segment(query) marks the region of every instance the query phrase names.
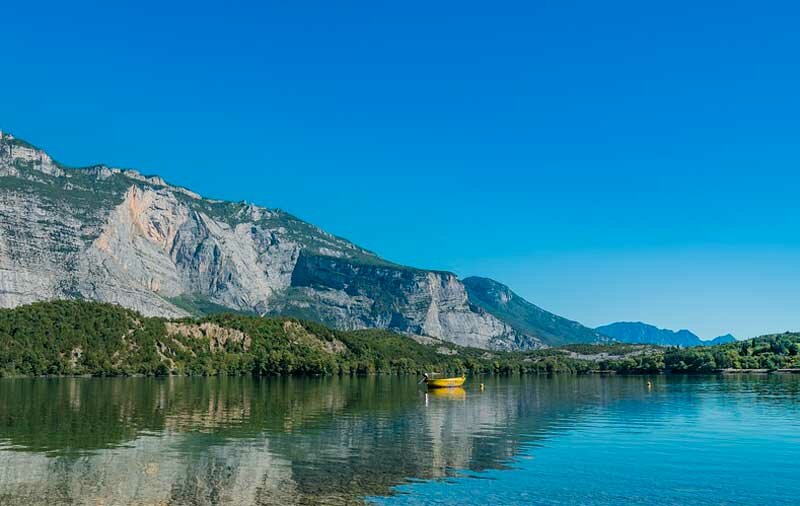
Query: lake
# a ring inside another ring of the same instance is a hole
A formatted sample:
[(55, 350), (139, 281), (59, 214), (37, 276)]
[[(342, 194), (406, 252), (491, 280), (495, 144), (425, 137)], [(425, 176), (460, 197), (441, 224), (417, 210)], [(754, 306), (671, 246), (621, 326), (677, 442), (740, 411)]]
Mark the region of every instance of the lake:
[(800, 458), (800, 376), (764, 376), (655, 376), (651, 377), (583, 376), (470, 378), (464, 391), (428, 393), (411, 377), (249, 379), (245, 378), (138, 378), (0, 379), (0, 505), (245, 505), (344, 504), (419, 505), (425, 504), (642, 505), (796, 505), (800, 487), (796, 466)]

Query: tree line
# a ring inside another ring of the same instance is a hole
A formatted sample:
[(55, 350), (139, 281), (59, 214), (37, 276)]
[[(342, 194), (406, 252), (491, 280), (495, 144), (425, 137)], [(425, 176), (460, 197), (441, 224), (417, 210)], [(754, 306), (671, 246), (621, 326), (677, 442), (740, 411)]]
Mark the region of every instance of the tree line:
[[(717, 346), (681, 349), (625, 345), (575, 345), (571, 347), (520, 352), (489, 351), (462, 347), (448, 343), (422, 344), (406, 336), (384, 330), (339, 331), (316, 323), (289, 318), (220, 314), (175, 320), (146, 317), (116, 305), (74, 300), (35, 303), (11, 309), (0, 309), (0, 376), (77, 375), (113, 376), (128, 375), (310, 375), (419, 374), (430, 371), (457, 374), (526, 374), (585, 373), (596, 371), (627, 373), (704, 373), (726, 368), (777, 369), (799, 366), (800, 334), (781, 334)], [(577, 351), (583, 357), (593, 353), (601, 358), (573, 358), (568, 351)], [(176, 327), (188, 328), (191, 332), (175, 332)], [(247, 340), (232, 337), (245, 335)]]

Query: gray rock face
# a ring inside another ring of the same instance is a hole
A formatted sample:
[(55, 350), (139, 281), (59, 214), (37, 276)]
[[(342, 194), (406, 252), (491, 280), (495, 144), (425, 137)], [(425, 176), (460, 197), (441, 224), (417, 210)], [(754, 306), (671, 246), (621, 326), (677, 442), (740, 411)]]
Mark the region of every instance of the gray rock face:
[(513, 349), (536, 346), (537, 342), (525, 343), (513, 329), (495, 317), (471, 305), (464, 286), (452, 273), (427, 271), (398, 266), (355, 262), (347, 258), (336, 258), (302, 252), (292, 273), (291, 288), (275, 299), (273, 312), (309, 318), (349, 329), (372, 327), (399, 329), (409, 333), (434, 337), (467, 346)]
[(339, 328), (386, 328), (483, 348), (508, 349), (539, 347), (540, 341), (522, 336), (500, 319), (470, 303), (464, 286), (452, 273), (425, 271), (396, 265), (284, 212), (241, 203), (207, 200), (188, 190), (167, 184), (162, 178), (144, 176), (135, 171), (99, 166), (76, 169), (63, 168), (44, 152), (9, 135), (0, 133), (0, 308), (55, 298), (83, 298), (120, 304), (148, 315), (184, 316), (210, 306), (264, 314), (289, 314), (317, 320)]

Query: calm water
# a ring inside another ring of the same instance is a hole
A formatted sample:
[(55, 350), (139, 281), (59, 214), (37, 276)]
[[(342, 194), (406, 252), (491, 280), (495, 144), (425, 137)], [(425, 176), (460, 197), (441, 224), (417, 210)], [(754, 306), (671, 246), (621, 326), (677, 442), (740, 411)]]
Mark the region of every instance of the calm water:
[(164, 505), (417, 504), (734, 505), (797, 504), (800, 484), (796, 466), (800, 459), (800, 378), (791, 376), (711, 377), (575, 377), (485, 378), (486, 390), (477, 390), (477, 380), (464, 392), (428, 396), (413, 378), (249, 379), (0, 379), (0, 505)]

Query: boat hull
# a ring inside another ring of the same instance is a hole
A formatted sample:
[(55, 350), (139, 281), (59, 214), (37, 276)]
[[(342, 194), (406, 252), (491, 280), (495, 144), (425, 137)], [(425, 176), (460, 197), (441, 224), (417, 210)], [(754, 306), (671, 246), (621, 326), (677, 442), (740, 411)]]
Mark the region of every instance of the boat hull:
[(457, 377), (455, 378), (442, 378), (430, 379), (426, 380), (426, 384), (429, 389), (450, 388), (457, 388), (462, 386), (465, 381), (465, 377)]

